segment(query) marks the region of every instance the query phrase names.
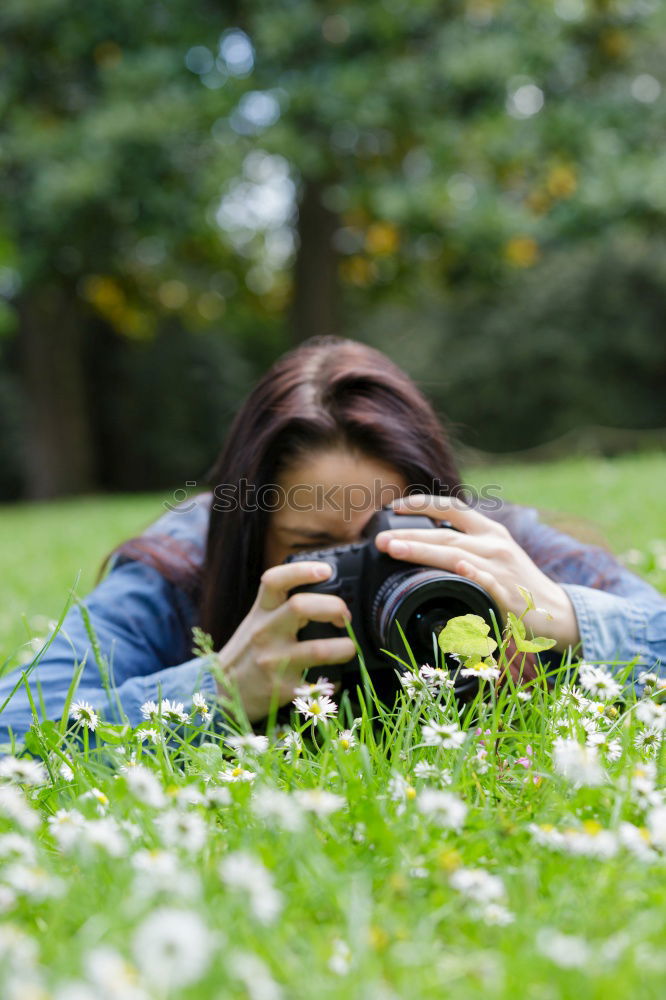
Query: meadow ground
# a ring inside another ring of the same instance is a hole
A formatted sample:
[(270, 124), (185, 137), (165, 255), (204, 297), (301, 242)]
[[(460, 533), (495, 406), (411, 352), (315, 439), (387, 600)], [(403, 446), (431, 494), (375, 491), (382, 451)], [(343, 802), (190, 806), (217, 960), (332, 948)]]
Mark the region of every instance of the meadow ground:
[[(656, 677), (637, 693), (622, 684), (622, 669), (585, 668), (550, 691), (543, 679), (527, 692), (507, 686), (496, 696), (492, 678), (481, 685), (485, 695), (459, 713), (443, 672), (409, 671), (395, 712), (384, 717), (370, 698), (355, 717), (329, 707), (326, 692), (307, 692), (286, 731), (269, 726), (265, 737), (220, 726), (202, 698), (191, 706), (146, 705), (142, 726), (103, 724), (92, 707), (72, 701), (72, 717), (35, 727), (27, 740), (29, 755), (0, 760), (0, 991), (9, 1000), (143, 1000), (168, 998), (283, 1000), (318, 997), (354, 1000), (508, 998), (661, 998), (666, 970), (666, 810), (663, 775), (664, 693)], [(57, 616), (79, 571), (79, 593), (90, 589), (98, 563), (113, 546), (155, 519), (162, 496), (80, 500), (51, 505), (4, 508), (0, 517), (0, 629), (6, 654)], [(608, 544), (663, 590), (666, 577), (663, 457), (636, 456), (610, 462), (577, 460), (552, 466), (471, 469), (465, 479), (476, 486), (498, 484), (510, 499), (576, 518), (580, 534), (604, 534)], [(502, 666), (503, 646), (493, 656)]]

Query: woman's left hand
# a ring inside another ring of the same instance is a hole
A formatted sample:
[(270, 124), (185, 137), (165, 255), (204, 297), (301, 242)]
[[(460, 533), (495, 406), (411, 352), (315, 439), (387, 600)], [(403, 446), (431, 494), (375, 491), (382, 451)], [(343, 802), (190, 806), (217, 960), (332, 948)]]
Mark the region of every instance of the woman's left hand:
[(421, 514), (438, 521), (447, 520), (456, 528), (402, 529), (381, 532), (376, 537), (377, 548), (394, 558), (453, 572), (480, 585), (493, 597), (504, 617), (510, 611), (519, 616), (524, 612), (526, 603), (519, 590), (519, 586), (530, 592), (536, 608), (526, 613), (522, 619), (533, 634), (556, 639), (555, 649), (561, 650), (580, 643), (580, 636), (575, 612), (566, 591), (542, 572), (501, 523), (493, 521), (457, 499), (440, 496), (414, 495), (392, 504), (396, 513)]

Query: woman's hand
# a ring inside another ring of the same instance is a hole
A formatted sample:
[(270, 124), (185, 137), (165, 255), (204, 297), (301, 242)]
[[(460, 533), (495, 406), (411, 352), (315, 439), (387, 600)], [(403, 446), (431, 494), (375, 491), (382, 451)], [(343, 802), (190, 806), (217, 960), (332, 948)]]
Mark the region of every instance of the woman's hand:
[[(294, 698), (294, 689), (302, 682), (303, 673), (307, 668), (344, 662), (356, 655), (352, 639), (345, 637), (298, 641), (295, 634), (310, 621), (323, 622), (344, 628), (351, 615), (344, 601), (333, 595), (313, 593), (299, 593), (288, 597), (288, 592), (294, 587), (321, 582), (331, 574), (331, 566), (320, 561), (301, 561), (272, 567), (263, 573), (254, 606), (218, 655), (223, 672), (237, 690), (249, 721), (258, 721), (267, 715), (272, 704), (284, 705)], [(220, 694), (229, 694), (222, 681), (218, 686)]]
[(448, 520), (457, 530), (443, 528), (414, 530), (404, 529), (381, 532), (376, 537), (377, 547), (394, 558), (453, 572), (480, 585), (494, 598), (504, 617), (510, 610), (519, 617), (526, 608), (518, 586), (531, 592), (536, 608), (524, 614), (524, 622), (533, 633), (556, 639), (555, 649), (562, 650), (581, 641), (574, 609), (566, 591), (542, 572), (512, 537), (506, 528), (456, 499), (436, 496), (414, 495), (393, 504), (396, 513), (421, 513), (436, 520)]

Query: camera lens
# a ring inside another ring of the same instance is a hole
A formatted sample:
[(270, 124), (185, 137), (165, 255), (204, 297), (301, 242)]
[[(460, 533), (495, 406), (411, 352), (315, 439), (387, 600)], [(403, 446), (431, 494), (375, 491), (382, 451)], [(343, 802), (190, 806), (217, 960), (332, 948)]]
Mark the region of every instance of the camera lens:
[(469, 610), (467, 605), (460, 601), (449, 598), (444, 606), (438, 598), (432, 598), (422, 604), (412, 615), (408, 627), (414, 641), (414, 645), (410, 644), (413, 651), (415, 645), (420, 650), (429, 650), (432, 656), (433, 644), (433, 634), (437, 637), (450, 618), (466, 614)]
[[(387, 578), (379, 589), (372, 604), (372, 623), (378, 645), (404, 660), (409, 658), (397, 622), (402, 629), (409, 647), (418, 665), (434, 661), (434, 639), (451, 618), (471, 613), (479, 615), (492, 626), (492, 612), (499, 623), (501, 619), (495, 603), (483, 588), (457, 575), (435, 570), (416, 569), (396, 572)], [(474, 679), (454, 678), (460, 666), (454, 658), (446, 655), (446, 664), (456, 682), (456, 691), (460, 694), (473, 693), (477, 683)]]

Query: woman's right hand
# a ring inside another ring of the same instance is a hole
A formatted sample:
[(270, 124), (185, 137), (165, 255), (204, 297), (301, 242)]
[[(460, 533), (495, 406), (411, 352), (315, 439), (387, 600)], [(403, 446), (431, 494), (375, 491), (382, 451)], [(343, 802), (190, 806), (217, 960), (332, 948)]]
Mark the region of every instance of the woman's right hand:
[[(293, 699), (295, 689), (302, 681), (304, 671), (309, 668), (346, 662), (356, 654), (354, 644), (349, 637), (327, 638), (298, 641), (295, 635), (310, 621), (329, 623), (341, 628), (350, 620), (350, 613), (343, 599), (333, 595), (303, 592), (288, 596), (289, 591), (298, 586), (319, 583), (331, 576), (331, 566), (321, 561), (299, 561), (275, 566), (263, 572), (257, 597), (250, 611), (218, 655), (222, 671), (238, 694), (248, 718), (252, 722), (265, 718), (273, 704), (284, 705)], [(218, 681), (219, 694), (230, 694), (223, 681)]]

